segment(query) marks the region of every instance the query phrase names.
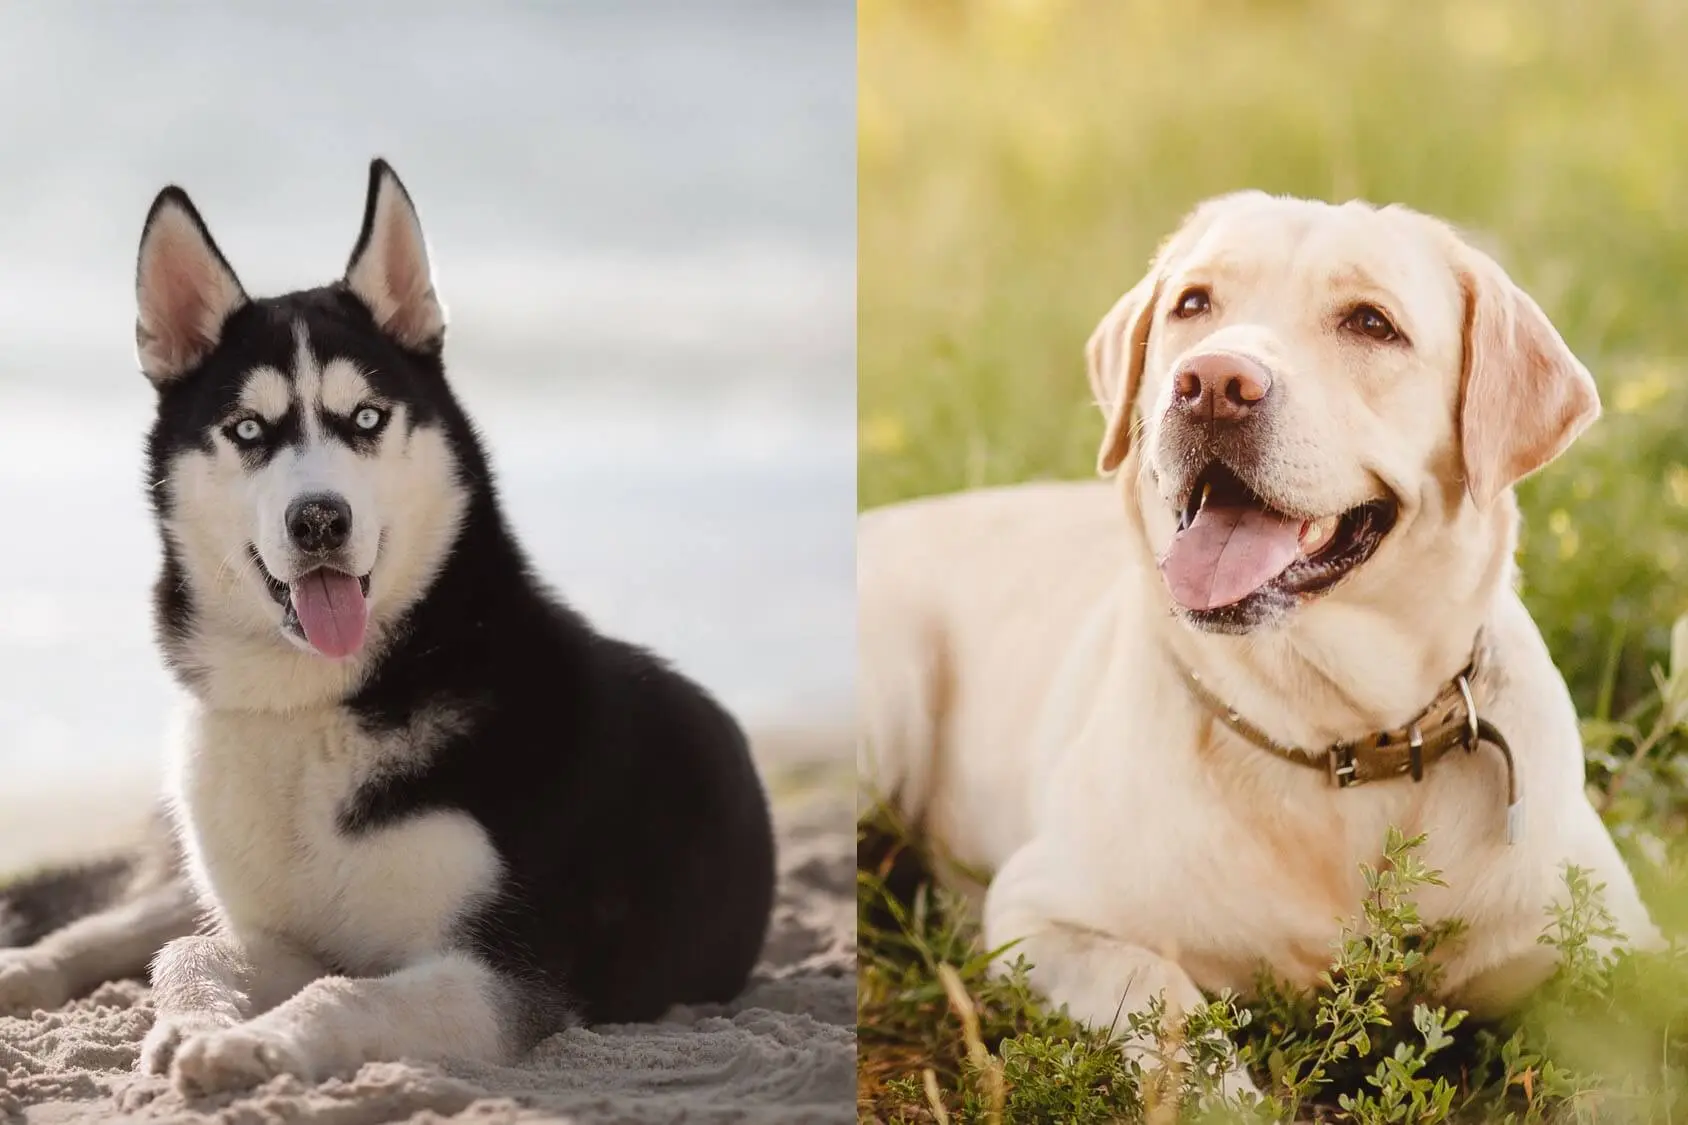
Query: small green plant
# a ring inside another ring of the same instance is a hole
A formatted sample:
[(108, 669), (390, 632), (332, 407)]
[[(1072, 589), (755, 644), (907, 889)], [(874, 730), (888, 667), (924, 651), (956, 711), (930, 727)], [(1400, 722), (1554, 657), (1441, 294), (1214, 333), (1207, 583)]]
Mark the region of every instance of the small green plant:
[[(1362, 866), (1366, 888), (1362, 918), (1343, 933), (1333, 964), (1320, 978), (1321, 989), (1310, 995), (1290, 994), (1268, 977), (1261, 980), (1258, 991), (1266, 998), (1266, 1026), (1283, 1031), (1267, 1037), (1258, 1050), (1267, 1063), (1271, 1091), (1288, 1117), (1334, 1085), (1352, 1084), (1355, 1076), (1376, 1058), (1367, 1080), (1378, 1093), (1341, 1094), (1338, 1102), (1359, 1121), (1387, 1121), (1399, 1107), (1442, 1108), (1438, 1116), (1414, 1116), (1412, 1120), (1444, 1120), (1453, 1094), (1444, 1081), (1420, 1077), (1428, 1061), (1451, 1042), (1446, 1034), (1465, 1018), (1417, 1001), (1431, 993), (1435, 975), (1433, 953), (1440, 943), (1458, 934), (1451, 923), (1429, 929), (1422, 924), (1413, 895), (1418, 887), (1441, 884), (1440, 874), (1426, 868), (1415, 854), (1424, 837), (1407, 838), (1392, 828), (1384, 844), (1383, 861), (1376, 867)], [(1398, 1026), (1405, 1014), (1423, 1041), (1397, 1040), (1382, 1057), (1376, 1057), (1390, 1030)], [(1312, 1035), (1302, 1031), (1311, 1022)]]
[[(1688, 955), (1674, 947), (1655, 953), (1626, 952), (1597, 885), (1580, 868), (1565, 869), (1566, 901), (1549, 909), (1540, 940), (1557, 952), (1560, 967), (1521, 1014), (1505, 1026), (1479, 1026), (1434, 1000), (1438, 948), (1461, 937), (1458, 925), (1424, 926), (1414, 901), (1417, 889), (1441, 882), (1416, 856), (1423, 839), (1390, 832), (1379, 865), (1363, 867), (1367, 892), (1361, 915), (1345, 929), (1318, 987), (1302, 993), (1264, 976), (1247, 1006), (1226, 995), (1168, 1025), (1158, 1001), (1107, 1030), (1084, 1027), (1043, 1007), (1028, 983), (1024, 959), (994, 974), (963, 900), (923, 885), (910, 909), (895, 901), (875, 874), (862, 872), (861, 1028), (863, 1046), (859, 1106), (864, 1121), (1184, 1122), (1329, 1120), (1362, 1123), (1665, 1121), (1688, 1100)], [(1226, 1094), (1225, 1077), (1239, 1061), (1248, 1066), (1264, 1096)], [(1121, 1050), (1127, 1040), (1150, 1043), (1155, 1068)], [(866, 920), (880, 911), (896, 920), (890, 929)]]
[(1455, 1042), (1449, 1032), (1463, 1020), (1461, 1012), (1449, 1017), (1444, 1009), (1418, 1005), (1413, 1009), (1412, 1024), (1425, 1040), (1422, 1044), (1397, 1043), (1392, 1053), (1378, 1064), (1374, 1072), (1365, 1081), (1377, 1091), (1340, 1095), (1339, 1104), (1355, 1121), (1367, 1125), (1406, 1122), (1442, 1122), (1450, 1117), (1456, 1090), (1446, 1078), (1425, 1078), (1421, 1074), (1433, 1055)]

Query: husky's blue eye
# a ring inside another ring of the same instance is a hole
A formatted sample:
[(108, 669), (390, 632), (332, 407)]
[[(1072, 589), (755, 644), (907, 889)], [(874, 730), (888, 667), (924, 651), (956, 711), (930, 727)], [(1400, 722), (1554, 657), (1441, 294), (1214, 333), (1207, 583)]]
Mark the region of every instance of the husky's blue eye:
[(365, 406), (357, 411), (353, 419), (354, 424), (358, 429), (367, 433), (373, 433), (383, 425), (386, 419), (386, 413), (379, 409), (371, 406)]
[(264, 427), (257, 419), (248, 417), (236, 423), (230, 431), (234, 439), (239, 443), (248, 444), (261, 440), (264, 435)]

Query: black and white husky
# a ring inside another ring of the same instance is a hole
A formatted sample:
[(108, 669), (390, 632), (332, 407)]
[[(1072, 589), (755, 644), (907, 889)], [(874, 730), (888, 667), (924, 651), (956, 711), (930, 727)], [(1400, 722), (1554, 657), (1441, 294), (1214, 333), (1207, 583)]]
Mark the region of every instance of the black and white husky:
[[(487, 459), (442, 370), (444, 322), (415, 208), (397, 176), (382, 160), (372, 163), (363, 226), (341, 281), (275, 298), (249, 298), (184, 192), (171, 186), (152, 204), (139, 246), (137, 338), (141, 367), (158, 392), (146, 477), (164, 546), (155, 617), (165, 659), (193, 701), (168, 782), (183, 867), (209, 926), (168, 942), (151, 965), (157, 1015), (138, 1064), (195, 1093), (244, 1086), (283, 1072), (314, 1080), (378, 1058), (510, 1057), (568, 1022), (651, 1020), (675, 1003), (725, 1001), (743, 988), (769, 927), (774, 874), (772, 834), (765, 795), (736, 722), (701, 689), (646, 652), (597, 633), (537, 583), (499, 508)], [(183, 896), (165, 880), (120, 904), (130, 931), (184, 929)], [(130, 939), (111, 915), (82, 919), (82, 950)]]

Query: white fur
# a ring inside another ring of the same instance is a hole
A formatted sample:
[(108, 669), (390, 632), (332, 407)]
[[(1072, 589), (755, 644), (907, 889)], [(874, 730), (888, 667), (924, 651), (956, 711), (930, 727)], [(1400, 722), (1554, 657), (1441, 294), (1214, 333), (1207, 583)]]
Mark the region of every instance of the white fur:
[[(153, 968), (159, 1018), (143, 1052), (142, 1067), (171, 1074), (184, 1089), (216, 1088), (256, 1065), (236, 1045), (276, 1042), (272, 1069), (314, 1078), (369, 1057), (391, 1058), (388, 1043), (402, 1040), (423, 1054), (491, 1054), (477, 1028), (496, 1021), (490, 976), (451, 951), (464, 916), (498, 889), (502, 863), (482, 828), (466, 815), (442, 810), (354, 836), (340, 832), (336, 819), (360, 783), (382, 772), (404, 770), (458, 726), (451, 712), (428, 713), (390, 736), (369, 736), (342, 707), (330, 706), (291, 712), (200, 710), (171, 772), (173, 805), (181, 828), (189, 876), (215, 914), (216, 936), (180, 939), (164, 948)], [(419, 1021), (415, 1008), (473, 994), (479, 1001)], [(374, 981), (319, 983), (295, 995), (332, 965)], [(466, 1038), (426, 1040), (426, 1029), (449, 1026), (461, 1020)], [(405, 1027), (387, 1027), (381, 1012), (405, 1014)], [(281, 1003), (263, 1023), (235, 1027)], [(194, 1044), (197, 1037), (231, 1030), (227, 1036)], [(371, 1010), (372, 996), (387, 1006)]]
[(451, 714), (430, 714), (391, 736), (371, 737), (341, 708), (329, 707), (289, 713), (205, 711), (192, 726), (190, 739), (172, 768), (173, 796), (185, 824), (189, 871), (225, 927), (235, 935), (257, 932), (288, 941), (359, 974), (381, 973), (443, 948), (460, 918), (496, 887), (500, 862), (480, 826), (461, 814), (434, 812), (358, 837), (337, 830), (336, 818), (360, 783), (386, 771), (400, 771), (424, 757), (457, 723)]
[[(944, 877), (976, 892), (965, 871), (982, 872), (984, 941), (1033, 962), (1032, 983), (1083, 1020), (1109, 1027), (1162, 992), (1175, 1014), (1220, 988), (1248, 992), (1262, 963), (1293, 984), (1312, 985), (1365, 892), (1358, 865), (1379, 862), (1387, 826), (1429, 834), (1422, 858), (1447, 879), (1418, 897), (1426, 921), (1460, 918), (1470, 929), (1444, 958), (1442, 984), (1452, 1001), (1489, 1015), (1510, 1007), (1552, 970), (1552, 951), (1538, 944), (1568, 861), (1593, 870), (1623, 931), (1641, 945), (1660, 940), (1612, 841), (1586, 796), (1577, 720), (1564, 684), (1513, 586), (1516, 507), (1509, 490), (1480, 508), (1464, 492), (1458, 419), (1465, 348), (1461, 281), (1472, 252), (1422, 215), (1246, 196), (1203, 209), (1092, 339), (1093, 381), (1111, 420), (1102, 466), (1125, 463), (1117, 482), (1032, 485), (922, 500), (863, 515), (857, 534), (863, 797), (888, 800), (938, 848)], [(1176, 529), (1175, 499), (1156, 492), (1156, 442), (1173, 372), (1195, 349), (1223, 346), (1263, 359), (1285, 387), (1272, 486), (1310, 511), (1335, 511), (1370, 498), (1379, 479), (1403, 500), (1400, 519), (1376, 555), (1343, 583), (1276, 626), (1239, 637), (1201, 633), (1177, 620), (1155, 564)], [(1505, 773), (1493, 749), (1444, 757), (1416, 784), (1404, 779), (1338, 791), (1322, 772), (1283, 762), (1235, 736), (1190, 697), (1168, 652), (1279, 743), (1314, 748), (1408, 722), (1466, 662), (1479, 626), (1494, 644), (1496, 680), (1484, 684), (1478, 707), (1511, 740), (1528, 809), (1522, 840), (1504, 843)], [(1354, 299), (1384, 299), (1414, 340), (1411, 348), (1370, 348), (1334, 328)], [(1518, 375), (1521, 414), (1547, 379), (1562, 379), (1572, 400), (1586, 375), (1560, 342), (1540, 333), (1532, 343), (1551, 363)], [(1183, 285), (1211, 284), (1225, 315), (1186, 323), (1165, 316)], [(1513, 473), (1557, 452), (1545, 421), (1507, 461)], [(1125, 454), (1132, 405), (1147, 419), (1129, 457)], [(1497, 268), (1476, 271), (1473, 286), (1510, 285)], [(1479, 441), (1511, 441), (1497, 426), (1466, 428)], [(1571, 433), (1591, 416), (1586, 405), (1562, 416)], [(1140, 390), (1123, 379), (1133, 353), (1142, 367)], [(1477, 293), (1478, 301), (1516, 301), (1509, 293)], [(1496, 370), (1519, 359), (1491, 354)], [(1144, 338), (1128, 333), (1141, 311)]]
[[(38, 1010), (50, 1010), (67, 1002), (74, 994), (59, 959), (38, 946), (0, 949), (0, 1014), (25, 1014)], [(102, 936), (108, 942), (124, 941), (121, 931), (105, 930)]]
[(172, 1076), (180, 1088), (196, 1094), (248, 1086), (285, 1073), (310, 1081), (349, 1071), (370, 1060), (455, 1058), (492, 1061), (503, 1053), (507, 1036), (496, 1005), (504, 987), (487, 969), (465, 956), (450, 954), (425, 960), (380, 978), (321, 977), (309, 983), (282, 1004), (244, 1023), (165, 1027), (174, 1040)]
[(0, 949), (0, 1014), (55, 1008), (103, 982), (135, 974), (143, 968), (163, 943), (193, 929), (199, 903), (189, 888), (177, 879), (136, 891), (113, 907), (82, 917), (25, 948)]

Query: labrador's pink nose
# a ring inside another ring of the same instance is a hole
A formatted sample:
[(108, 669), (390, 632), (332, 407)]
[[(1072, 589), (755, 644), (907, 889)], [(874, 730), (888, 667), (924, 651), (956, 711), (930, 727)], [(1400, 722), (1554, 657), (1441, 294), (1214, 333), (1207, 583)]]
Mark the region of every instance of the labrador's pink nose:
[(1264, 366), (1249, 358), (1231, 352), (1212, 352), (1193, 357), (1177, 374), (1174, 387), (1174, 407), (1196, 420), (1232, 424), (1241, 422), (1269, 395), (1272, 385), (1271, 376)]

